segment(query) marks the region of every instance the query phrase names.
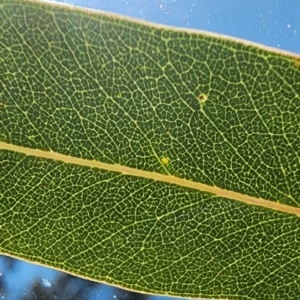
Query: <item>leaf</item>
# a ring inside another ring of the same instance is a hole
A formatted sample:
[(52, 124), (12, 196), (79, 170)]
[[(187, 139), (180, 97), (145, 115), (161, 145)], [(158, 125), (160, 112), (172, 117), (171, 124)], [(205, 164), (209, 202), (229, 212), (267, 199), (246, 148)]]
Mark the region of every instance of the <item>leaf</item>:
[(206, 297), (240, 299), (280, 299), (297, 298), (300, 292), (300, 124), (300, 60), (298, 56), (213, 34), (181, 30), (142, 23), (118, 16), (58, 5), (27, 1), (7, 1), (0, 3), (0, 71), (1, 77), (0, 122), (0, 249), (2, 253), (50, 266), (80, 276), (143, 292), (191, 297)]

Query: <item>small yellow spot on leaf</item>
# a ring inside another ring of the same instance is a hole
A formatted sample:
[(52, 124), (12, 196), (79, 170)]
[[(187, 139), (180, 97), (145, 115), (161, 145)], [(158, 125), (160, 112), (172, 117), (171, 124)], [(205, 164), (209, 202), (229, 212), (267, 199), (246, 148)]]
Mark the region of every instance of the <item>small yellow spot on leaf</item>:
[(123, 96), (122, 95), (121, 92), (117, 92), (115, 95), (116, 98), (119, 99)]
[(206, 94), (202, 93), (201, 93), (199, 97), (199, 100), (200, 104), (204, 104), (207, 99), (208, 98)]
[(170, 160), (166, 157), (165, 156), (161, 158), (161, 162), (164, 166), (165, 165), (169, 164)]

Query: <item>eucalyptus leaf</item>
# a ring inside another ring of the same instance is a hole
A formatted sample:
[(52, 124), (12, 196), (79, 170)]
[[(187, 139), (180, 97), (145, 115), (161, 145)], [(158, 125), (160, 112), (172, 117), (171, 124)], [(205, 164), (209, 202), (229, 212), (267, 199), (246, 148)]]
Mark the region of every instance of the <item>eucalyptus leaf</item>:
[(141, 292), (189, 297), (205, 297), (237, 299), (296, 299), (300, 293), (300, 57), (244, 41), (209, 33), (168, 28), (101, 12), (36, 1), (3, 0), (0, 6), (0, 253), (60, 269), (75, 275)]

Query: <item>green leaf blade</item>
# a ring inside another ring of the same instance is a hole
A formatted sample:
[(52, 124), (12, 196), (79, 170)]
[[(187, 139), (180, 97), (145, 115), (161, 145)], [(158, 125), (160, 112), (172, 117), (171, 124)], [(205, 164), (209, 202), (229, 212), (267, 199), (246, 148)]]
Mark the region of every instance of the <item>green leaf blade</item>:
[[(294, 297), (299, 294), (299, 217), (274, 207), (278, 203), (298, 209), (300, 196), (299, 84), (300, 72), (298, 58), (214, 36), (147, 25), (108, 15), (27, 1), (6, 1), (0, 6), (0, 19), (4, 29), (0, 34), (1, 85), (0, 116), (0, 173), (1, 183), (0, 246), (1, 252), (44, 264), (86, 277), (140, 291), (194, 297), (225, 297), (234, 299)], [(232, 197), (184, 186), (183, 181), (173, 181), (174, 177), (258, 198), (270, 203), (269, 208), (250, 205)], [(170, 175), (170, 182), (142, 177), (138, 170)], [(91, 160), (117, 166), (115, 171), (92, 165)], [(45, 157), (25, 152), (30, 148), (45, 151)], [(82, 165), (64, 161), (68, 156), (82, 159)], [(122, 167), (132, 168), (133, 173), (126, 173)], [(15, 151), (4, 149), (10, 143)], [(17, 145), (25, 148), (18, 154)], [(56, 153), (66, 156), (57, 160)], [(46, 153), (54, 153), (53, 159)]]

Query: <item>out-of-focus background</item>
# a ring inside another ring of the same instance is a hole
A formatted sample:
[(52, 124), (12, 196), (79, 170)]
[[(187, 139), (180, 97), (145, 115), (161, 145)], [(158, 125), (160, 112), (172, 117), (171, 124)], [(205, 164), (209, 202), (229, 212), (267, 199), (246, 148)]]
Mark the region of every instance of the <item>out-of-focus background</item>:
[[(268, 0), (264, 1), (256, 0), (249, 1), (237, 0), (115, 0), (93, 0), (89, 1), (79, 0), (59, 1), (61, 2), (116, 13), (167, 25), (205, 30), (238, 37), (300, 54), (300, 0)], [(0, 299), (15, 300), (50, 300), (54, 299), (83, 300), (168, 300), (177, 298), (152, 296), (133, 293), (105, 285), (77, 278), (61, 272), (10, 258), (0, 255)]]
[(270, 46), (295, 52), (300, 54), (300, 0), (250, 0), (246, 1), (240, 0), (138, 0), (91, 0), (87, 1), (83, 0), (56, 0), (56, 2), (66, 3), (120, 14), (157, 23), (180, 27), (192, 28), (220, 33), (253, 41)]

